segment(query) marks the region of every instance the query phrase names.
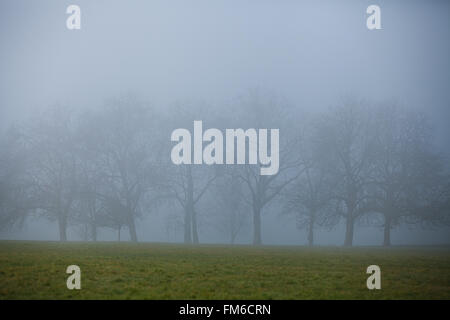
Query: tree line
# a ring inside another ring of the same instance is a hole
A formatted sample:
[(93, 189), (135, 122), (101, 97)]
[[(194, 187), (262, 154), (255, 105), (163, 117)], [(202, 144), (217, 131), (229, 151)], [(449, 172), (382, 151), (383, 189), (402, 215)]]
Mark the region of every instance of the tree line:
[[(199, 211), (213, 220), (216, 228), (234, 243), (247, 220), (251, 221), (254, 245), (262, 244), (262, 212), (266, 211), (291, 217), (299, 229), (306, 230), (308, 245), (314, 244), (314, 231), (318, 228), (330, 228), (343, 221), (345, 225), (344, 246), (352, 246), (355, 227), (360, 223), (384, 228), (384, 246), (391, 246), (391, 231), (400, 224), (449, 225), (450, 179), (445, 155), (434, 144), (432, 123), (424, 114), (391, 101), (372, 103), (355, 98), (343, 98), (334, 107), (319, 111), (294, 106), (278, 96), (258, 90), (250, 91), (220, 106), (191, 102), (175, 103), (168, 108), (157, 108), (135, 96), (127, 95), (108, 100), (98, 108), (81, 111), (57, 104), (21, 123), (10, 126), (0, 140), (0, 229), (6, 229), (21, 226), (29, 215), (37, 216), (56, 222), (60, 241), (66, 241), (68, 227), (77, 226), (85, 239), (96, 241), (101, 228), (116, 229), (119, 241), (122, 229), (127, 231), (132, 242), (139, 241), (135, 225), (144, 215), (161, 210), (167, 217), (168, 227), (184, 233), (184, 243), (200, 243)], [(220, 128), (280, 128), (280, 167), (276, 176), (259, 175), (259, 165), (174, 165), (170, 160), (170, 134), (175, 128), (192, 126), (193, 120), (202, 120), (206, 126)], [(183, 213), (181, 222), (173, 216), (176, 210)]]

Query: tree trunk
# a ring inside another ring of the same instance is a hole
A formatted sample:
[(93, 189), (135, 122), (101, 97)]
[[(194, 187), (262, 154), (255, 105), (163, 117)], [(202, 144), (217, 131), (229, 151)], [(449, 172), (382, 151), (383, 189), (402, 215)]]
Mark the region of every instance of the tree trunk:
[(184, 243), (188, 244), (192, 243), (191, 230), (191, 225), (192, 227), (191, 220), (191, 212), (186, 207), (185, 211), (184, 224)]
[(96, 242), (97, 240), (97, 228), (95, 224), (92, 224), (91, 227), (91, 235), (92, 241)]
[(385, 215), (384, 233), (384, 237), (383, 246), (390, 246), (391, 244), (391, 239), (390, 235), (391, 231), (392, 222), (390, 217)]
[(193, 243), (195, 244), (199, 244), (198, 230), (197, 227), (196, 213), (193, 209), (192, 211), (192, 220), (191, 218), (192, 226), (192, 231)]
[(66, 231), (67, 227), (67, 219), (65, 215), (61, 214), (58, 217), (59, 234), (60, 240), (60, 241), (64, 242), (67, 241), (67, 235)]
[(352, 246), (353, 242), (354, 226), (354, 220), (352, 215), (350, 213), (347, 217), (346, 222), (346, 230), (344, 246), (348, 246), (348, 247)]
[(231, 229), (230, 238), (230, 244), (234, 245), (237, 234), (237, 232), (235, 232), (232, 230)]
[(308, 231), (308, 244), (311, 248), (313, 246), (314, 238), (314, 219), (315, 218), (311, 217), (309, 222)]
[(128, 221), (129, 219), (128, 228), (129, 226), (130, 237), (132, 242), (136, 242), (138, 241), (137, 236), (135, 224), (134, 218), (130, 215)]
[[(194, 213), (194, 188), (192, 174), (190, 166), (187, 166), (187, 202), (185, 205), (185, 227), (184, 242), (189, 244), (192, 243), (193, 222), (195, 220)], [(198, 234), (197, 236), (197, 242), (198, 240)]]
[(261, 209), (258, 207), (254, 207), (253, 210), (253, 230), (254, 234), (253, 241), (253, 245), (260, 245), (262, 244), (261, 235)]

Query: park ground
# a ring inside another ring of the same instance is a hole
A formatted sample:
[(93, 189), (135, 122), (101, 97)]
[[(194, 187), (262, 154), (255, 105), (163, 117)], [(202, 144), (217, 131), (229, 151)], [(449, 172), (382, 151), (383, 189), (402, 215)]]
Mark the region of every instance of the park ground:
[[(0, 241), (0, 299), (450, 299), (450, 246), (426, 247), (363, 247), (349, 248), (335, 247), (265, 246), (257, 247), (247, 246), (201, 245), (196, 246), (176, 244), (108, 242), (91, 243), (85, 242), (68, 242)], [(78, 265), (81, 270), (81, 290), (68, 290), (66, 286), (66, 268), (70, 265)], [(381, 290), (368, 290), (366, 284), (367, 277), (366, 270), (368, 266), (376, 264), (381, 268)]]

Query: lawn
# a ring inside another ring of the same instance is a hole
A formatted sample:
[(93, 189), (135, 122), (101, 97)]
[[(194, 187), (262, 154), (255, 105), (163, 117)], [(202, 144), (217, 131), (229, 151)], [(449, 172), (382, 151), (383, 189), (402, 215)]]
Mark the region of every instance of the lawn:
[[(0, 241), (0, 299), (450, 299), (450, 247), (396, 247), (392, 248), (364, 247), (355, 248), (325, 247), (311, 248), (292, 246), (263, 246), (259, 247), (243, 246), (209, 245), (190, 246), (178, 244), (132, 243), (103, 242), (99, 243), (76, 242), (62, 243), (54, 242)], [(382, 290), (368, 290), (366, 286), (366, 267), (373, 264), (380, 265)], [(66, 267), (73, 264), (81, 268), (81, 290), (68, 290), (66, 286)]]

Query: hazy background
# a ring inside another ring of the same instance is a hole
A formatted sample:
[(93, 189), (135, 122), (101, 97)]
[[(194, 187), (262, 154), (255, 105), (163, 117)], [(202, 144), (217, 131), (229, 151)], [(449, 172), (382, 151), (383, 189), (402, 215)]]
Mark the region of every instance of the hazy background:
[[(436, 147), (450, 154), (450, 134), (450, 3), (446, 1), (221, 1), (13, 1), (0, 1), (0, 123), (2, 131), (12, 123), (26, 119), (51, 104), (58, 102), (80, 109), (96, 108), (108, 97), (130, 92), (144, 97), (160, 108), (167, 108), (176, 100), (208, 101), (213, 104), (233, 99), (247, 89), (257, 87), (267, 88), (288, 99), (292, 105), (304, 108), (323, 109), (333, 106), (342, 95), (350, 94), (369, 99), (395, 99), (409, 108), (416, 108), (428, 113), (436, 127)], [(263, 243), (268, 244), (305, 244), (305, 231), (299, 232), (289, 218), (267, 210), (263, 215)], [(393, 244), (425, 244), (450, 243), (450, 230), (446, 228), (425, 231), (417, 228), (400, 227), (392, 232)], [(22, 239), (57, 240), (58, 231), (53, 224), (44, 220), (30, 219), (21, 231), (0, 233), (2, 239)], [(182, 241), (182, 233), (168, 237), (162, 227), (164, 212), (145, 217), (137, 226), (139, 241)], [(381, 244), (383, 233), (379, 228), (357, 226), (355, 230), (355, 245)], [(331, 232), (318, 230), (315, 237), (318, 244), (343, 244), (344, 226), (339, 225)], [(366, 7), (371, 4), (380, 5), (382, 30), (369, 31), (366, 27)], [(81, 6), (81, 30), (67, 30), (65, 9), (72, 3)], [(224, 242), (227, 238), (206, 225), (200, 225), (201, 242)], [(238, 238), (239, 243), (251, 243), (251, 224)], [(99, 240), (115, 240), (115, 232), (101, 229)], [(71, 240), (77, 239), (72, 229), (67, 237)], [(123, 232), (124, 240), (129, 236)]]

